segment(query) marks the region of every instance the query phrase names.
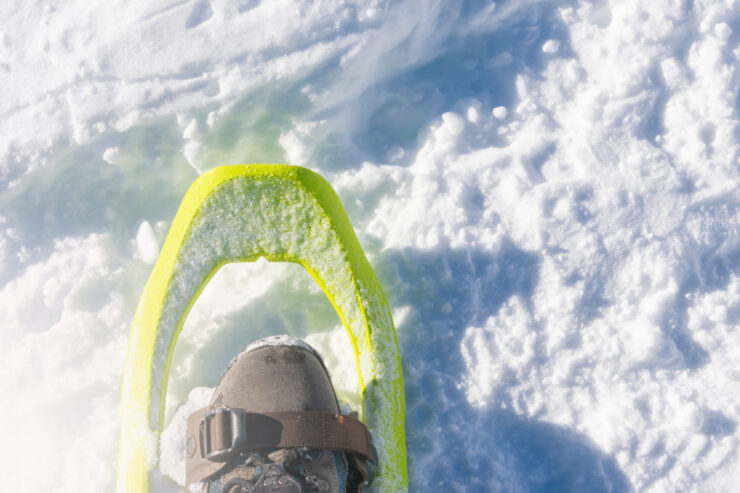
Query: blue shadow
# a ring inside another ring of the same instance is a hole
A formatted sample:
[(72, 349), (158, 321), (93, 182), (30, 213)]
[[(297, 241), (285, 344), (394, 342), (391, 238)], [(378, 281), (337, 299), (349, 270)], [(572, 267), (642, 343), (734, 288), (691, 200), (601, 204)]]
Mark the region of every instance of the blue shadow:
[[(630, 484), (614, 459), (603, 453), (586, 437), (567, 428), (514, 413), (504, 393), (492, 396), (488, 405), (478, 409), (468, 402), (462, 383), (468, 370), (460, 348), (465, 329), (470, 326), (481, 326), (512, 296), (518, 296), (526, 305), (530, 304), (539, 273), (539, 256), (505, 242), (498, 251), (493, 252), (472, 248), (461, 249), (441, 248), (431, 251), (412, 249), (385, 251), (374, 263), (392, 306), (410, 306), (410, 313), (398, 327), (399, 342), (403, 359), (407, 402), (407, 436), (411, 491), (430, 491), (442, 488), (458, 491), (577, 492), (630, 492)], [(543, 359), (542, 349), (538, 349), (536, 358)]]

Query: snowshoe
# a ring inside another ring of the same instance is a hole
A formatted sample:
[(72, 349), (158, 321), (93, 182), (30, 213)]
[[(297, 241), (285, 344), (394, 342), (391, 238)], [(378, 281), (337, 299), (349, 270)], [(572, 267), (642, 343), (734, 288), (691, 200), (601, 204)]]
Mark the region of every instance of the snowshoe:
[(328, 183), (310, 170), (288, 165), (234, 165), (216, 168), (199, 177), (185, 195), (139, 302), (132, 326), (122, 384), (121, 425), (117, 487), (118, 493), (148, 493), (151, 481), (158, 482), (158, 438), (165, 426), (165, 401), (168, 377), (173, 351), (187, 314), (207, 282), (221, 266), (231, 262), (254, 261), (258, 259), (298, 263), (308, 271), (331, 301), (348, 334), (356, 358), (361, 404), (356, 410), (377, 444), (377, 470), (371, 486), (376, 491), (407, 491), (404, 388), (400, 357), (391, 314), (379, 283), (359, 243), (340, 201)]

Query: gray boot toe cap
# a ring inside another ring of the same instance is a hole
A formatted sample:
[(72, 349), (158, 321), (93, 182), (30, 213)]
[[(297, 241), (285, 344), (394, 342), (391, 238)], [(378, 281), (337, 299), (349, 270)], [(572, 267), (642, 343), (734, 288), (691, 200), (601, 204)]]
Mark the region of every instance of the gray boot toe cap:
[(252, 344), (233, 361), (222, 377), (214, 392), (211, 404), (222, 404), (229, 407), (241, 408), (249, 412), (308, 411), (339, 412), (333, 387), (322, 361), (311, 347), (299, 340), (283, 336), (263, 339)]

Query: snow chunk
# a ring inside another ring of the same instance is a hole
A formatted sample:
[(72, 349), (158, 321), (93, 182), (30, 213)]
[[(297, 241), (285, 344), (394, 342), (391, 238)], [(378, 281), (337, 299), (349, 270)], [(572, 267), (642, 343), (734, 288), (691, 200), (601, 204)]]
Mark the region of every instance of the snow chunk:
[(181, 486), (185, 486), (186, 476), (185, 469), (186, 449), (183, 445), (183, 440), (186, 439), (187, 423), (188, 417), (196, 411), (208, 405), (214, 388), (202, 387), (195, 387), (189, 394), (186, 402), (179, 406), (175, 412), (169, 424), (161, 434), (159, 446), (160, 447), (159, 468), (160, 472), (175, 480)]
[(467, 109), (466, 115), (467, 119), (472, 123), (478, 123), (479, 119), (479, 114), (476, 108), (472, 106)]
[(545, 42), (542, 47), (543, 52), (548, 54), (552, 54), (556, 53), (559, 49), (560, 45), (560, 40), (550, 39)]
[(193, 139), (197, 135), (199, 128), (198, 120), (194, 118), (188, 123), (183, 132), (183, 139)]
[(498, 106), (498, 107), (493, 108), (492, 113), (494, 117), (500, 120), (504, 120), (507, 116), (508, 115), (508, 111), (506, 107), (502, 106)]
[(117, 147), (111, 147), (113, 148), (108, 148), (104, 150), (103, 156), (103, 160), (111, 164), (118, 164), (120, 157), (120, 149)]
[(143, 221), (140, 225), (137, 232), (136, 238), (137, 252), (139, 257), (144, 263), (152, 265), (156, 262), (159, 252), (159, 248), (154, 231), (151, 225), (148, 221)]

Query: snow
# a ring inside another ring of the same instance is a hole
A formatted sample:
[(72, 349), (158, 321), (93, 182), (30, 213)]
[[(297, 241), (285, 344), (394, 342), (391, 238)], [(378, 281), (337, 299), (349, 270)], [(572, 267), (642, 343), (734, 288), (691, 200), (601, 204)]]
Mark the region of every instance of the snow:
[(498, 119), (500, 120), (504, 120), (508, 114), (508, 109), (504, 106), (497, 106), (492, 110), (492, 114)]
[[(139, 296), (184, 191), (200, 172), (224, 163), (289, 162), (314, 168), (336, 188), (385, 290), (396, 324), (404, 363), (411, 490), (426, 491), (442, 484), (455, 491), (733, 491), (740, 476), (740, 330), (740, 266), (738, 113), (740, 4), (732, 0), (556, 2), (334, 1), (186, 0), (166, 3), (76, 0), (55, 4), (14, 0), (0, 5), (0, 329), (1, 459), (5, 484), (22, 484), (25, 491), (113, 491), (115, 479), (121, 377), (130, 325)], [(338, 318), (312, 279), (297, 266), (260, 263), (226, 267), (215, 276), (189, 316), (175, 354), (169, 383), (166, 443), (174, 444), (185, 413), (177, 405), (206, 397), (231, 359), (259, 337), (283, 333), (305, 339), (321, 353), (339, 390), (352, 398), (354, 362)], [(162, 453), (161, 472), (169, 475), (153, 491), (178, 491), (178, 458)]]
[(148, 221), (143, 221), (138, 230), (136, 237), (136, 242), (138, 251), (138, 255), (144, 263), (151, 265), (155, 263), (159, 253), (159, 249), (153, 228)]
[(553, 54), (557, 52), (559, 48), (560, 44), (560, 40), (550, 39), (545, 42), (542, 47), (542, 51), (545, 53), (549, 54)]

